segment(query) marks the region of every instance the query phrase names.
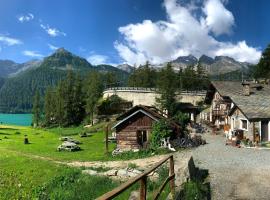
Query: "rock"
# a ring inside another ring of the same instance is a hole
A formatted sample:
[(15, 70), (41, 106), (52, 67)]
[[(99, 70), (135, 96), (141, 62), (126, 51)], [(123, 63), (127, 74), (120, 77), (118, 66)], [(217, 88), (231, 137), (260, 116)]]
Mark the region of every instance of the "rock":
[(105, 176), (117, 176), (118, 172), (118, 170), (114, 169), (107, 171), (103, 173)]
[(139, 200), (139, 192), (137, 191), (132, 191), (130, 194), (130, 196), (128, 200)]
[(151, 172), (148, 176), (151, 181), (155, 181), (159, 178), (159, 174), (157, 172), (153, 171), (154, 172)]
[(128, 177), (128, 173), (126, 169), (121, 169), (119, 170), (118, 171), (117, 176), (119, 176)]
[(142, 172), (136, 169), (133, 169), (128, 168), (124, 169), (120, 169), (117, 174), (117, 176), (124, 177), (134, 177), (142, 173)]
[(83, 170), (82, 173), (84, 174), (93, 175), (97, 175), (98, 174), (97, 171), (91, 170)]

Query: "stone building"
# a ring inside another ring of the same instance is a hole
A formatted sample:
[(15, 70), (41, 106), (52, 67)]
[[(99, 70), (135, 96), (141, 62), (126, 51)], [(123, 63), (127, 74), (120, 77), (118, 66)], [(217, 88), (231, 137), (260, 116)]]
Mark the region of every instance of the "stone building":
[(207, 96), (207, 101), (212, 103), (209, 110), (209, 121), (217, 126), (225, 126), (229, 127), (229, 131), (242, 130), (245, 136), (254, 142), (255, 137), (259, 137), (259, 141), (270, 141), (270, 85), (261, 85), (254, 83), (242, 82), (217, 81), (213, 81)]

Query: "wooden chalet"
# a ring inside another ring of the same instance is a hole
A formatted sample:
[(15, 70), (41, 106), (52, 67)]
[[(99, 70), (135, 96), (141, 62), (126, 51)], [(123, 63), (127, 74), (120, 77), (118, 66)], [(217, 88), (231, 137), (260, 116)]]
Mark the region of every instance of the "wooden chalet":
[(154, 107), (139, 105), (132, 108), (117, 118), (118, 122), (113, 128), (117, 131), (116, 132), (117, 148), (124, 150), (135, 150), (139, 149), (146, 148), (150, 138), (153, 123), (162, 119), (168, 120), (170, 125), (173, 132), (173, 137), (177, 137), (180, 136), (180, 125), (173, 121), (169, 120), (167, 116), (159, 110)]

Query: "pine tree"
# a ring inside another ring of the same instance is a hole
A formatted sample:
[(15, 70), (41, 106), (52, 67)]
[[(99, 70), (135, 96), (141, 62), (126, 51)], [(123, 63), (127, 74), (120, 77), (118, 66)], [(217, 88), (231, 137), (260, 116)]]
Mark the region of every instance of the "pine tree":
[(39, 126), (41, 121), (42, 111), (41, 104), (40, 95), (39, 91), (37, 91), (34, 97), (33, 104), (33, 126), (35, 127)]
[(103, 86), (102, 79), (99, 73), (95, 72), (91, 72), (88, 76), (86, 80), (86, 89), (85, 87), (86, 93), (86, 111), (87, 115), (90, 115), (91, 122), (93, 125), (94, 114), (98, 100), (102, 95), (103, 90)]
[(262, 54), (261, 58), (255, 69), (255, 70), (254, 74), (255, 78), (270, 78), (270, 44), (269, 44)]
[(133, 73), (130, 76), (128, 81), (128, 85), (131, 87), (142, 87), (149, 88), (156, 87), (157, 73), (155, 69), (151, 68), (149, 62), (146, 62), (146, 64), (142, 66), (139, 66), (139, 68), (135, 69)]
[(56, 104), (57, 106), (56, 97), (56, 91), (52, 90), (54, 89), (50, 87), (46, 90), (44, 101), (44, 122), (46, 126), (48, 126), (52, 125), (56, 123)]
[(62, 90), (62, 92), (60, 98), (62, 99), (63, 105), (63, 116), (61, 125), (66, 126), (74, 125), (73, 124), (73, 105), (74, 97), (73, 99), (74, 84), (75, 78), (74, 80), (74, 75), (72, 71), (69, 71), (67, 75), (67, 78), (64, 80), (62, 86), (61, 84)]
[(56, 90), (55, 97), (56, 95), (56, 106), (55, 111), (56, 123), (60, 126), (62, 126), (64, 123), (64, 97), (65, 99), (64, 90), (64, 81), (60, 81), (60, 82), (57, 87)]
[(77, 75), (74, 82), (74, 87), (72, 93), (73, 98), (72, 103), (72, 111), (73, 115), (71, 123), (75, 125), (79, 125), (83, 120), (85, 116), (85, 101), (82, 89), (82, 81), (79, 75)]
[(158, 80), (157, 84), (160, 95), (160, 98), (157, 98), (157, 101), (161, 108), (166, 110), (168, 111), (168, 115), (171, 116), (173, 115), (175, 111), (176, 97), (176, 93), (178, 82), (176, 73), (174, 72), (170, 63), (168, 63), (166, 67), (162, 69), (159, 73)]

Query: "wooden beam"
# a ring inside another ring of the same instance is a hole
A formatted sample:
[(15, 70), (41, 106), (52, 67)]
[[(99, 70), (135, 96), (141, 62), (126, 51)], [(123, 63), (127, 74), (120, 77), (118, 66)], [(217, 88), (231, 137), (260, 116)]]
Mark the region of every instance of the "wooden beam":
[(147, 175), (145, 175), (140, 181), (140, 200), (146, 200), (147, 186)]
[[(165, 158), (160, 161), (155, 165), (151, 168), (145, 171), (144, 173), (140, 174), (132, 179), (131, 179), (125, 183), (116, 188), (109, 192), (103, 195), (96, 199), (99, 200), (108, 200), (112, 199), (117, 196), (137, 182), (142, 179), (149, 174), (155, 170), (159, 167), (169, 159), (173, 157), (173, 155), (169, 155), (169, 156)], [(172, 161), (173, 163), (173, 158)], [(174, 182), (174, 179), (173, 180)]]

